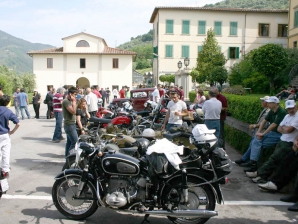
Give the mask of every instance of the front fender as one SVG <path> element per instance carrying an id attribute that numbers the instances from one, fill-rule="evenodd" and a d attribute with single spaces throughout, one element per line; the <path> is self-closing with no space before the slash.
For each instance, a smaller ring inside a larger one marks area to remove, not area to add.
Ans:
<path id="1" fill-rule="evenodd" d="M 64 178 L 65 178 L 71 175 L 73 176 L 77 176 L 81 177 L 83 172 L 83 170 L 77 169 L 67 169 L 63 171 L 57 175 L 54 179 L 57 180 Z M 93 174 L 92 176 L 89 172 L 88 175 L 88 179 L 94 180 Z"/>

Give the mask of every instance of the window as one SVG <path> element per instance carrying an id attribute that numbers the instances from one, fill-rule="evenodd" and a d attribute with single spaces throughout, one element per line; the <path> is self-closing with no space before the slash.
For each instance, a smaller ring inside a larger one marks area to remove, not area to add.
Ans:
<path id="1" fill-rule="evenodd" d="M 113 68 L 119 68 L 119 59 L 117 58 L 113 58 Z"/>
<path id="2" fill-rule="evenodd" d="M 238 23 L 236 22 L 230 22 L 230 35 L 232 36 L 236 36 L 237 35 L 238 27 Z"/>
<path id="3" fill-rule="evenodd" d="M 188 20 L 183 20 L 182 23 L 182 34 L 190 34 L 190 21 Z"/>
<path id="4" fill-rule="evenodd" d="M 76 47 L 90 47 L 88 42 L 84 40 L 81 40 L 77 42 Z"/>
<path id="5" fill-rule="evenodd" d="M 238 47 L 229 47 L 228 52 L 228 59 L 239 59 L 240 52 L 240 48 Z"/>
<path id="6" fill-rule="evenodd" d="M 172 58 L 173 56 L 173 45 L 166 45 L 166 57 L 168 58 Z"/>
<path id="7" fill-rule="evenodd" d="M 203 50 L 203 46 L 198 46 L 198 53 L 202 51 Z"/>
<path id="8" fill-rule="evenodd" d="M 222 47 L 220 46 L 218 46 L 220 52 L 222 52 Z"/>
<path id="9" fill-rule="evenodd" d="M 47 68 L 53 68 L 53 58 L 47 58 Z"/>
<path id="10" fill-rule="evenodd" d="M 173 34 L 173 28 L 174 20 L 166 20 L 166 34 Z"/>
<path id="11" fill-rule="evenodd" d="M 214 30 L 216 35 L 222 35 L 222 22 L 215 22 L 214 25 Z"/>
<path id="12" fill-rule="evenodd" d="M 86 59 L 85 58 L 81 58 L 80 61 L 80 68 L 86 68 Z"/>
<path id="13" fill-rule="evenodd" d="M 293 48 L 297 48 L 297 41 L 294 41 L 293 44 Z"/>
<path id="14" fill-rule="evenodd" d="M 288 31 L 288 25 L 286 24 L 278 24 L 278 37 L 285 37 L 289 36 L 287 35 Z"/>
<path id="15" fill-rule="evenodd" d="M 269 36 L 269 24 L 259 24 L 259 36 Z"/>
<path id="16" fill-rule="evenodd" d="M 297 28 L 298 26 L 298 9 L 294 14 L 294 28 Z"/>
<path id="17" fill-rule="evenodd" d="M 207 34 L 206 33 L 206 21 L 199 21 L 198 24 L 198 34 L 203 35 Z"/>
<path id="18" fill-rule="evenodd" d="M 190 57 L 189 56 L 189 46 L 182 46 L 182 58 Z"/>

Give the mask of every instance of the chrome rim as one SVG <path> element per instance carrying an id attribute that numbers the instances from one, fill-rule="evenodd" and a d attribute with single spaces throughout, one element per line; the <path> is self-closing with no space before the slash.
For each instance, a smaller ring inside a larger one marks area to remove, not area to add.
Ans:
<path id="1" fill-rule="evenodd" d="M 92 207 L 93 203 L 97 203 L 93 200 L 90 198 L 95 198 L 95 196 L 92 191 L 87 185 L 83 192 L 81 196 L 83 200 L 77 199 L 73 199 L 74 196 L 76 192 L 80 181 L 80 177 L 71 177 L 69 178 L 64 180 L 57 188 L 57 200 L 62 209 L 67 212 L 74 215 L 80 215 L 85 213 Z"/>

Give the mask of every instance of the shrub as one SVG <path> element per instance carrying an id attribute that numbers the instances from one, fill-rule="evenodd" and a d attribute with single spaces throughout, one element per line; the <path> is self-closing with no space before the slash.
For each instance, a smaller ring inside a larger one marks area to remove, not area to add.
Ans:
<path id="1" fill-rule="evenodd" d="M 250 143 L 251 139 L 251 137 L 247 134 L 232 127 L 226 124 L 225 127 L 225 140 L 234 148 L 238 151 L 243 154 L 247 149 Z"/>
<path id="2" fill-rule="evenodd" d="M 245 93 L 245 89 L 240 85 L 234 85 L 236 86 L 228 87 L 224 88 L 222 91 L 222 93 L 233 94 L 240 95 L 244 95 Z"/>
<path id="3" fill-rule="evenodd" d="M 194 101 L 196 97 L 196 92 L 194 91 L 190 91 L 188 95 L 189 96 L 189 100 L 192 102 L 194 102 Z"/>

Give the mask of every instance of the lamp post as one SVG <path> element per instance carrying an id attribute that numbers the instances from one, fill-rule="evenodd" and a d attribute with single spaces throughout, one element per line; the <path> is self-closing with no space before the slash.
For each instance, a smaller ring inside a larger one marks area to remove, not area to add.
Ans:
<path id="1" fill-rule="evenodd" d="M 177 64 L 178 66 L 179 71 L 182 67 L 182 62 L 180 60 Z"/>
<path id="2" fill-rule="evenodd" d="M 190 60 L 189 59 L 187 56 L 184 60 L 184 64 L 186 67 L 186 71 L 187 69 L 187 68 L 189 65 Z"/>

